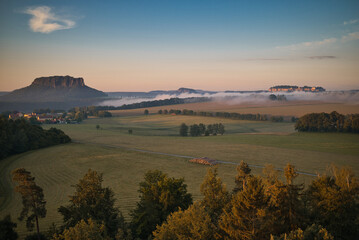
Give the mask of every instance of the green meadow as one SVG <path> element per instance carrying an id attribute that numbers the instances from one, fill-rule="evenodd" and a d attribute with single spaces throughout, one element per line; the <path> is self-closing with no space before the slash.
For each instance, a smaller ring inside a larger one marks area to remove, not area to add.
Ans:
<path id="1" fill-rule="evenodd" d="M 53 222 L 61 224 L 61 216 L 56 212 L 59 206 L 67 204 L 68 196 L 72 194 L 74 190 L 71 186 L 77 183 L 89 168 L 103 173 L 104 185 L 108 186 L 114 190 L 118 205 L 124 215 L 128 219 L 130 210 L 134 208 L 138 198 L 138 185 L 142 180 L 145 172 L 149 170 L 158 169 L 173 177 L 183 177 L 188 186 L 188 190 L 196 200 L 200 198 L 200 185 L 206 172 L 207 166 L 189 163 L 187 158 L 174 155 L 181 155 L 193 157 L 207 157 L 231 163 L 219 164 L 219 174 L 226 184 L 228 189 L 232 189 L 234 185 L 234 178 L 236 174 L 235 164 L 242 160 L 252 165 L 264 166 L 269 163 L 278 168 L 282 168 L 288 163 L 295 165 L 298 170 L 310 173 L 323 173 L 330 164 L 335 164 L 341 166 L 350 166 L 357 175 L 359 174 L 359 135 L 332 133 L 298 133 L 294 131 L 294 123 L 281 123 L 233 120 L 210 117 L 190 116 L 180 116 L 151 114 L 147 116 L 142 115 L 105 118 L 91 118 L 84 121 L 80 124 L 54 125 L 43 126 L 47 128 L 56 127 L 61 129 L 72 138 L 73 143 L 28 152 L 10 157 L 0 161 L 0 217 L 10 213 L 13 219 L 17 218 L 21 210 L 21 196 L 13 191 L 14 186 L 11 180 L 11 171 L 16 168 L 23 167 L 32 172 L 38 185 L 44 189 L 45 198 L 47 202 L 47 218 L 39 220 L 43 231 Z M 202 123 L 206 124 L 221 123 L 225 125 L 226 133 L 222 136 L 180 137 L 178 133 L 181 122 L 188 125 Z M 314 176 L 300 175 L 297 182 L 309 183 Z M 18 223 L 18 231 L 22 237 L 27 234 L 24 223 Z M 252 168 L 254 172 L 260 174 L 262 168 Z M 100 125 L 100 129 L 96 129 L 96 125 Z M 127 133 L 132 128 L 132 134 Z"/>

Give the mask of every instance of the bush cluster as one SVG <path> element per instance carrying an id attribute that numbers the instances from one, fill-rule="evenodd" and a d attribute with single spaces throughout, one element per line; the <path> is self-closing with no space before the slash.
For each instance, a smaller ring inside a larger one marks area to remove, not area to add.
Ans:
<path id="1" fill-rule="evenodd" d="M 189 127 L 184 123 L 182 123 L 180 127 L 180 131 L 179 132 L 180 136 L 188 136 L 188 132 L 190 136 L 207 136 L 214 135 L 214 136 L 218 134 L 223 135 L 225 131 L 225 128 L 223 124 L 221 123 L 210 124 L 206 126 L 206 125 L 202 123 L 198 124 L 194 124 L 189 126 Z M 188 131 L 189 129 L 189 133 Z"/>

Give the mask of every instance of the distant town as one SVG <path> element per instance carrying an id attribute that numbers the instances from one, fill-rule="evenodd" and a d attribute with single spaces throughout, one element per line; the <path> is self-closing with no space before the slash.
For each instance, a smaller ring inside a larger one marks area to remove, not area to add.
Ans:
<path id="1" fill-rule="evenodd" d="M 310 92 L 323 92 L 326 90 L 322 87 L 314 87 L 306 86 L 300 87 L 296 86 L 284 85 L 279 85 L 277 86 L 272 87 L 267 91 L 272 92 L 293 92 L 297 91 Z"/>

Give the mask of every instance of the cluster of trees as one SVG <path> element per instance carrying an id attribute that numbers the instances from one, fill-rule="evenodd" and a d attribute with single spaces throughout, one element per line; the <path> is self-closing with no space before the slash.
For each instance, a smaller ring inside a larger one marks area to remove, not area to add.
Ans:
<path id="1" fill-rule="evenodd" d="M 68 111 L 67 116 L 71 119 L 75 121 L 80 122 L 83 120 L 88 118 L 88 116 L 95 116 L 103 118 L 106 117 L 112 117 L 112 115 L 110 112 L 103 110 L 99 110 L 97 106 L 91 106 L 87 107 L 78 107 L 72 108 Z"/>
<path id="2" fill-rule="evenodd" d="M 23 119 L 11 120 L 0 116 L 0 159 L 2 159 L 13 154 L 21 153 L 27 151 L 46 147 L 58 144 L 67 143 L 71 141 L 70 137 L 66 135 L 63 131 L 55 128 L 50 128 L 49 130 L 45 130 L 39 126 L 30 124 L 27 120 Z"/>
<path id="3" fill-rule="evenodd" d="M 243 114 L 237 113 L 223 112 L 219 112 L 199 111 L 198 112 L 191 110 L 186 109 L 180 110 L 176 109 L 172 109 L 168 110 L 166 109 L 164 110 L 160 110 L 159 109 L 158 114 L 170 114 L 183 115 L 198 116 L 217 117 L 234 119 L 239 120 L 246 120 L 263 121 L 267 121 L 268 119 L 267 115 L 263 114 Z"/>
<path id="4" fill-rule="evenodd" d="M 330 113 L 315 113 L 307 114 L 299 118 L 295 125 L 295 130 L 302 132 L 344 132 L 359 133 L 359 114 L 353 114 L 343 115 L 334 111 Z"/>
<path id="5" fill-rule="evenodd" d="M 270 100 L 275 101 L 287 101 L 287 99 L 285 95 L 280 95 L 270 94 L 269 97 Z"/>
<path id="6" fill-rule="evenodd" d="M 222 123 L 210 124 L 206 126 L 206 125 L 202 123 L 198 124 L 194 124 L 189 126 L 189 127 L 184 123 L 182 123 L 179 131 L 180 136 L 188 136 L 188 132 L 190 136 L 200 136 L 204 135 L 207 136 L 220 134 L 223 135 L 225 131 L 225 128 L 223 124 Z"/>
<path id="7" fill-rule="evenodd" d="M 117 107 L 111 106 L 97 106 L 96 108 L 99 110 L 120 110 L 131 109 L 144 108 L 160 106 L 172 105 L 188 103 L 197 102 L 203 102 L 210 101 L 210 98 L 204 97 L 193 97 L 189 98 L 173 98 L 160 100 L 146 101 L 138 103 L 129 104 L 125 104 L 121 106 Z"/>
<path id="8" fill-rule="evenodd" d="M 28 239 L 54 239 L 52 240 L 94 239 L 98 240 L 105 239 L 149 239 L 157 225 L 161 225 L 171 213 L 183 209 L 187 209 L 192 203 L 192 196 L 187 191 L 187 186 L 184 182 L 184 178 L 172 178 L 158 170 L 153 171 L 149 171 L 145 174 L 144 179 L 139 185 L 140 198 L 135 209 L 131 210 L 131 222 L 125 222 L 119 208 L 115 206 L 115 200 L 113 191 L 110 188 L 102 186 L 103 176 L 95 171 L 89 170 L 79 182 L 75 185 L 75 191 L 73 195 L 69 196 L 70 199 L 68 205 L 58 207 L 59 212 L 63 217 L 63 225 L 59 227 L 53 225 L 46 234 L 41 233 L 38 219 L 46 217 L 46 204 L 42 188 L 36 185 L 31 173 L 22 168 L 13 171 L 13 181 L 18 183 L 15 190 L 21 194 L 23 201 L 23 207 L 19 220 L 25 219 L 28 230 L 31 232 L 36 224 L 36 234 L 30 235 Z M 11 220 L 9 215 L 0 222 L 0 226 L 2 239 L 17 239 L 17 235 L 14 229 L 17 226 Z"/>
<path id="9" fill-rule="evenodd" d="M 65 222 L 60 228 L 52 227 L 48 234 L 48 239 L 62 240 L 77 239 L 152 239 L 162 240 L 169 239 L 242 239 L 251 240 L 260 239 L 283 240 L 338 240 L 359 239 L 359 182 L 350 169 L 333 167 L 326 174 L 320 175 L 310 183 L 306 189 L 295 181 L 298 174 L 293 166 L 289 164 L 284 168 L 284 181 L 281 180 L 273 166 L 266 166 L 261 176 L 253 175 L 247 163 L 241 162 L 238 166 L 234 190 L 228 191 L 219 176 L 216 167 L 209 168 L 200 189 L 204 198 L 194 203 L 183 178 L 178 179 L 172 178 L 157 170 L 147 172 L 139 187 L 140 199 L 132 213 L 130 222 L 125 222 L 115 203 L 114 195 L 111 189 L 102 187 L 102 175 L 90 169 L 75 187 L 75 192 L 70 198 L 69 204 L 58 208 Z M 20 217 L 26 219 L 30 230 L 37 223 L 37 219 L 46 215 L 45 203 L 41 188 L 36 185 L 29 172 L 23 169 L 18 169 L 13 172 L 13 179 L 19 183 L 15 190 L 22 194 L 24 208 Z M 14 225 L 8 216 L 0 224 L 3 233 L 14 234 Z"/>

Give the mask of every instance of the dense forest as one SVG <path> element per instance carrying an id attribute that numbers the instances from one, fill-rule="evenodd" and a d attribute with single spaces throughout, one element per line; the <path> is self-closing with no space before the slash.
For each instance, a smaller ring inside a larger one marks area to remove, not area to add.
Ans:
<path id="1" fill-rule="evenodd" d="M 127 223 L 115 203 L 114 193 L 110 188 L 102 186 L 103 175 L 90 169 L 74 187 L 74 192 L 67 204 L 58 208 L 59 213 L 63 216 L 63 226 L 50 226 L 49 231 L 40 231 L 38 219 L 46 217 L 46 203 L 42 188 L 36 184 L 30 172 L 20 168 L 13 171 L 13 180 L 18 183 L 15 189 L 24 199 L 21 219 L 26 219 L 29 230 L 33 230 L 36 222 L 37 234 L 30 235 L 28 239 L 49 239 L 60 240 L 83 239 L 155 239 L 159 240 L 176 239 L 210 240 L 215 239 L 235 239 L 256 240 L 260 239 L 283 240 L 342 240 L 359 239 L 359 182 L 350 169 L 331 166 L 326 173 L 319 175 L 305 188 L 303 184 L 296 182 L 297 172 L 294 166 L 288 164 L 283 170 L 283 177 L 270 165 L 266 166 L 261 176 L 252 174 L 250 167 L 243 160 L 237 167 L 237 174 L 234 179 L 235 187 L 229 191 L 218 176 L 218 167 L 210 167 L 200 187 L 202 198 L 194 203 L 191 194 L 187 192 L 187 186 L 182 178 L 177 179 L 157 170 L 147 172 L 139 186 L 139 201 L 130 214 L 131 218 Z M 16 239 L 15 225 L 7 215 L 0 223 L 0 239 Z"/>
<path id="2" fill-rule="evenodd" d="M 0 117 L 0 159 L 2 159 L 13 154 L 21 153 L 27 151 L 46 147 L 58 144 L 67 143 L 71 141 L 70 137 L 66 135 L 63 131 L 55 128 L 50 128 L 49 130 L 45 130 L 41 127 L 37 125 L 33 125 L 28 121 L 23 118 L 22 119 L 12 120 L 2 117 Z"/>
<path id="3" fill-rule="evenodd" d="M 334 111 L 330 113 L 315 113 L 307 114 L 299 118 L 295 125 L 295 129 L 301 132 L 344 132 L 359 133 L 359 114 L 353 114 L 343 115 Z"/>

